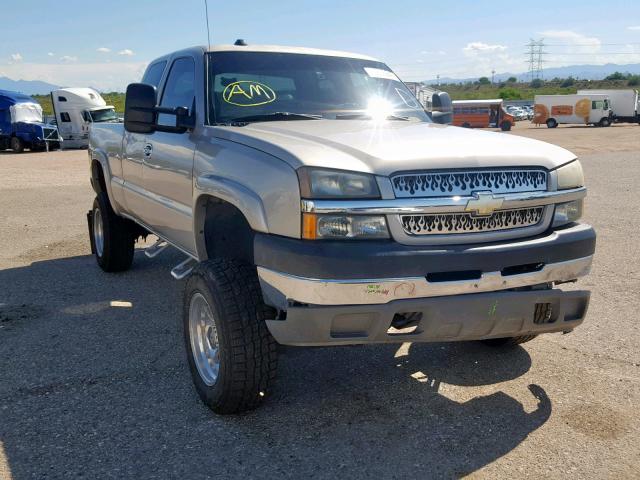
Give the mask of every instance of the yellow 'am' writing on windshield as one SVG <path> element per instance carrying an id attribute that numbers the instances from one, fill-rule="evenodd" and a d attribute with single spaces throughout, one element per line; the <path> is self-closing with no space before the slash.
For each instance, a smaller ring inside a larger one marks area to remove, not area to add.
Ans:
<path id="1" fill-rule="evenodd" d="M 267 85 L 258 82 L 250 81 L 237 81 L 227 85 L 222 94 L 224 101 L 230 104 L 243 107 L 249 107 L 262 105 L 270 103 L 276 100 L 276 94 L 272 88 Z"/>

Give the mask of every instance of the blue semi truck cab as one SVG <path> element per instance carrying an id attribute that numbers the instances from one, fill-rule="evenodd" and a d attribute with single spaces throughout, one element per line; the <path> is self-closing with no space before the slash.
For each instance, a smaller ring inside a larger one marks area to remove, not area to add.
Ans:
<path id="1" fill-rule="evenodd" d="M 46 149 L 48 144 L 49 149 L 60 148 L 61 140 L 56 125 L 48 125 L 43 122 L 42 107 L 31 97 L 20 93 L 0 90 L 0 150 L 11 149 L 18 154 L 27 148 L 33 151 L 41 151 Z"/>

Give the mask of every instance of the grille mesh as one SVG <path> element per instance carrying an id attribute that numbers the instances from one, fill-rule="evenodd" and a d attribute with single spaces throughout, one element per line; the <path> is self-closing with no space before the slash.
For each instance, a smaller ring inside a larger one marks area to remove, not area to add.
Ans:
<path id="1" fill-rule="evenodd" d="M 540 169 L 513 169 L 509 170 L 484 170 L 432 172 L 396 175 L 392 178 L 392 182 L 396 198 L 418 197 L 435 197 L 455 195 L 466 196 L 471 194 L 475 191 L 487 190 L 495 194 L 504 193 L 515 193 L 547 190 L 547 171 Z"/>
<path id="2" fill-rule="evenodd" d="M 461 213 L 408 215 L 401 215 L 401 221 L 404 231 L 410 235 L 458 234 L 488 232 L 533 226 L 541 222 L 544 214 L 544 206 L 528 208 L 496 211 L 492 215 L 480 217 L 465 212 Z"/>

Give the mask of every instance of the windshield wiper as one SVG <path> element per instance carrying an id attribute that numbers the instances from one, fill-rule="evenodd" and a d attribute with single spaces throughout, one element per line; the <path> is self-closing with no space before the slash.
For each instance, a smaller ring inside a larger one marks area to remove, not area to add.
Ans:
<path id="1" fill-rule="evenodd" d="M 316 120 L 324 118 L 320 115 L 316 115 L 287 112 L 272 112 L 274 113 L 259 114 L 235 118 L 230 121 L 231 124 L 238 124 L 254 122 L 269 121 L 304 120 Z"/>
<path id="2" fill-rule="evenodd" d="M 365 113 L 349 113 L 347 114 L 339 114 L 334 117 L 338 120 L 359 119 L 363 118 L 366 119 L 370 119 L 374 118 L 369 114 Z M 410 121 L 410 118 L 405 116 L 389 115 L 384 118 L 390 120 Z"/>

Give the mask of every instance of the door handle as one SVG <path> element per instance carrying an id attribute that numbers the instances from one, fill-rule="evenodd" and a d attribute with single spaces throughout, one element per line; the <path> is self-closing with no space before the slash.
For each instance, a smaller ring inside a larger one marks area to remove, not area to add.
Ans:
<path id="1" fill-rule="evenodd" d="M 152 153 L 153 149 L 153 147 L 151 143 L 147 143 L 144 148 L 143 151 L 145 157 L 150 157 Z"/>

